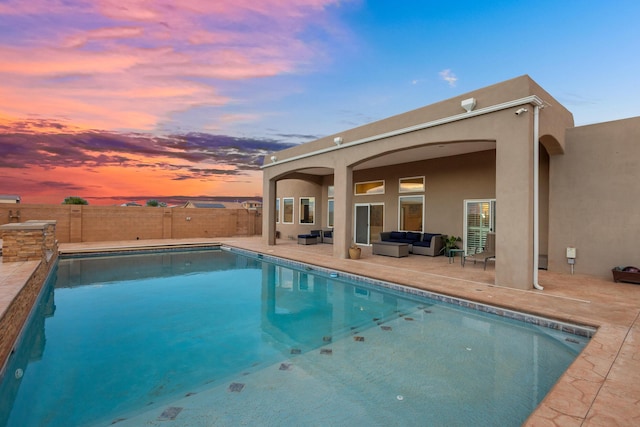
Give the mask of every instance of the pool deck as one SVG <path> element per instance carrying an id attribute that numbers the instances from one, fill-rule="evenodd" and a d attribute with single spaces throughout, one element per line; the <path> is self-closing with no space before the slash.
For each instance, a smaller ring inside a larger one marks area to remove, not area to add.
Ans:
<path id="1" fill-rule="evenodd" d="M 640 426 L 640 286 L 578 274 L 573 275 L 540 271 L 539 280 L 545 290 L 520 290 L 493 285 L 494 271 L 491 263 L 484 272 L 482 264 L 461 266 L 459 258 L 450 263 L 448 258 L 411 255 L 402 259 L 373 255 L 370 247 L 363 247 L 361 259 L 356 260 L 332 258 L 332 244 L 298 245 L 296 241 L 279 240 L 275 246 L 264 245 L 260 237 L 246 238 L 234 238 L 128 241 L 68 244 L 59 245 L 62 254 L 142 248 L 193 247 L 218 243 L 312 264 L 328 268 L 401 284 L 452 296 L 577 324 L 597 327 L 598 331 L 587 346 L 524 425 L 537 426 Z M 0 264 L 0 315 L 3 314 L 15 295 L 37 266 L 37 262 Z"/>

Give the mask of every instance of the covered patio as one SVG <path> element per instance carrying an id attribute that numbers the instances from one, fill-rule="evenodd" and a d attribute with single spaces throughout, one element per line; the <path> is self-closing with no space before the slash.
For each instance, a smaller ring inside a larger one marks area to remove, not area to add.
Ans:
<path id="1" fill-rule="evenodd" d="M 347 259 L 350 242 L 366 245 L 377 240 L 380 232 L 394 230 L 461 236 L 468 250 L 483 246 L 487 231 L 495 231 L 496 248 L 494 284 L 528 290 L 538 285 L 538 258 L 547 254 L 548 243 L 549 157 L 563 154 L 565 129 L 573 125 L 571 114 L 526 76 L 494 86 L 278 152 L 266 157 L 263 167 L 263 240 L 268 245 L 279 245 L 278 233 L 286 238 L 328 226 L 334 228 L 333 257 Z M 491 219 L 476 239 L 467 231 L 467 203 L 486 203 Z M 410 217 L 405 213 L 413 207 L 416 212 Z M 549 103 L 554 104 L 554 111 L 548 112 Z"/>

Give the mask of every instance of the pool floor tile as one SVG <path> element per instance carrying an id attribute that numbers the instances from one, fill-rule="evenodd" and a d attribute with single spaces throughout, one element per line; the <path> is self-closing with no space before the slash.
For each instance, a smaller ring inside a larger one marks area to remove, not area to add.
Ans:
<path id="1" fill-rule="evenodd" d="M 241 383 L 231 383 L 228 388 L 228 391 L 233 392 L 241 392 L 245 386 L 245 384 Z"/>
<path id="2" fill-rule="evenodd" d="M 162 421 L 167 420 L 175 420 L 178 415 L 182 410 L 184 408 L 178 407 L 167 407 L 162 413 L 158 419 L 158 420 Z"/>

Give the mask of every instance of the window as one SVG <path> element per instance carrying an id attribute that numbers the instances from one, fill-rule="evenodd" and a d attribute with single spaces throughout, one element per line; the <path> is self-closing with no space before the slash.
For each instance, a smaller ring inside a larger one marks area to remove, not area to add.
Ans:
<path id="1" fill-rule="evenodd" d="M 399 183 L 399 193 L 416 192 L 425 192 L 425 180 L 424 176 L 419 176 L 421 177 L 416 177 L 400 178 Z"/>
<path id="2" fill-rule="evenodd" d="M 478 252 L 485 246 L 487 234 L 492 231 L 495 232 L 495 219 L 496 203 L 495 199 L 484 199 L 480 200 L 464 200 L 465 210 L 464 214 L 465 216 L 464 221 L 465 249 L 467 254 L 473 254 Z"/>
<path id="3" fill-rule="evenodd" d="M 300 200 L 300 224 L 315 224 L 315 197 L 301 197 Z"/>
<path id="4" fill-rule="evenodd" d="M 276 281 L 275 286 L 281 289 L 293 290 L 293 286 L 294 280 L 293 275 L 294 271 L 288 268 L 282 268 L 284 267 L 275 266 L 276 270 L 275 277 Z"/>
<path id="5" fill-rule="evenodd" d="M 298 281 L 298 288 L 300 291 L 307 292 L 313 292 L 314 290 L 314 282 L 315 276 L 300 272 L 299 274 Z"/>
<path id="6" fill-rule="evenodd" d="M 379 181 L 360 182 L 355 184 L 355 195 L 385 194 L 385 183 L 384 179 Z"/>
<path id="7" fill-rule="evenodd" d="M 294 199 L 292 198 L 283 198 L 283 218 L 282 222 L 286 224 L 292 224 L 294 220 Z"/>
<path id="8" fill-rule="evenodd" d="M 279 223 L 280 221 L 280 199 L 278 198 L 276 198 L 275 203 L 275 213 L 276 223 Z"/>
<path id="9" fill-rule="evenodd" d="M 403 231 L 411 231 L 422 232 L 423 228 L 424 196 L 399 196 L 399 229 Z"/>
<path id="10" fill-rule="evenodd" d="M 333 198 L 334 196 L 334 187 L 335 186 L 331 185 L 329 186 L 328 187 L 328 198 Z"/>
<path id="11" fill-rule="evenodd" d="M 328 205 L 327 226 L 333 229 L 334 225 L 334 199 L 329 199 L 328 201 Z"/>

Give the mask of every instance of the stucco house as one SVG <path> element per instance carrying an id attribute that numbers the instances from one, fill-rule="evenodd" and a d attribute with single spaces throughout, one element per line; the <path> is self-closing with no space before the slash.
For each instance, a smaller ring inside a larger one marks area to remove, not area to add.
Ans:
<path id="1" fill-rule="evenodd" d="M 538 287 L 538 268 L 543 267 L 553 271 L 610 277 L 613 266 L 640 264 L 640 184 L 640 117 L 575 127 L 572 113 L 526 75 L 418 109 L 267 155 L 263 167 L 263 240 L 270 245 L 277 245 L 276 232 L 283 238 L 319 229 L 333 228 L 333 253 L 336 258 L 347 258 L 350 244 L 368 245 L 378 239 L 381 231 L 414 231 L 461 236 L 465 250 L 471 251 L 482 245 L 488 232 L 495 232 L 495 284 L 522 289 Z M 575 255 L 566 251 L 575 247 Z"/>
<path id="2" fill-rule="evenodd" d="M 262 202 L 258 200 L 246 200 L 241 203 L 242 207 L 248 210 L 261 210 L 262 208 Z"/>

